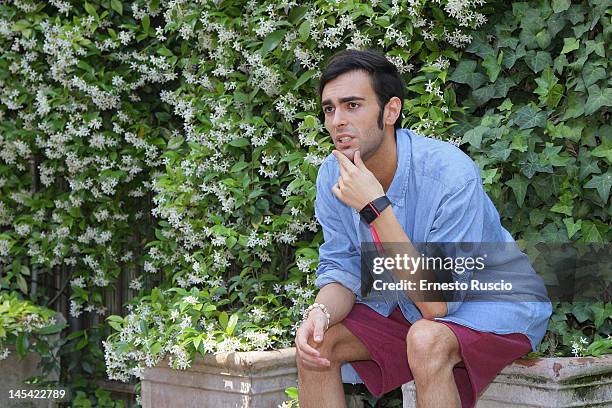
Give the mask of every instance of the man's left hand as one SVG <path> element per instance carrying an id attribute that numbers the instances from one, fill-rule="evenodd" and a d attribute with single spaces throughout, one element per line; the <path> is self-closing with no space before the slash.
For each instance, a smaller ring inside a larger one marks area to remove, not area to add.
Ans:
<path id="1" fill-rule="evenodd" d="M 336 184 L 332 187 L 332 191 L 339 200 L 353 208 L 359 211 L 370 202 L 384 195 L 384 189 L 372 172 L 370 172 L 361 159 L 359 150 L 354 153 L 354 164 L 343 154 L 334 149 L 333 153 L 339 164 L 341 174 Z"/>

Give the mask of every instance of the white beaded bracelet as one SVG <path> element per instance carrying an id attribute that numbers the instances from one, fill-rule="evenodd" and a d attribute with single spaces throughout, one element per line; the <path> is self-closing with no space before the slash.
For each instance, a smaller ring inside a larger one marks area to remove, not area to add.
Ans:
<path id="1" fill-rule="evenodd" d="M 318 307 L 322 310 L 325 315 L 327 319 L 326 326 L 324 330 L 326 331 L 329 328 L 330 318 L 331 317 L 326 306 L 324 304 L 318 303 L 315 302 L 307 308 L 304 312 L 303 316 L 303 320 L 307 319 L 309 314 L 313 309 Z"/>

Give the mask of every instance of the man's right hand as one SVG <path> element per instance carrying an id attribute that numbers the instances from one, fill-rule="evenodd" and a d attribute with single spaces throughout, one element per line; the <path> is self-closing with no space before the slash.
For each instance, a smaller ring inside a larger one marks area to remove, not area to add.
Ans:
<path id="1" fill-rule="evenodd" d="M 297 352 L 297 357 L 305 366 L 312 367 L 330 367 L 330 362 L 327 358 L 321 357 L 320 352 L 316 349 L 323 343 L 325 327 L 327 323 L 327 319 L 322 310 L 315 308 L 309 312 L 308 317 L 301 325 L 297 331 L 295 340 Z"/>

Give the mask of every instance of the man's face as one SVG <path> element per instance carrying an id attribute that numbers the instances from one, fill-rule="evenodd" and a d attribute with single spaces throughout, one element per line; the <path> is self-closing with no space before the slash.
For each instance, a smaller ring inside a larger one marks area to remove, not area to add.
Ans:
<path id="1" fill-rule="evenodd" d="M 322 109 L 325 116 L 325 126 L 331 136 L 337 150 L 353 161 L 354 152 L 359 150 L 362 159 L 366 160 L 373 155 L 383 142 L 384 130 L 379 128 L 377 122 L 380 110 L 377 97 L 371 85 L 370 75 L 366 72 L 354 70 L 341 75 L 326 84 L 322 92 L 321 100 Z"/>

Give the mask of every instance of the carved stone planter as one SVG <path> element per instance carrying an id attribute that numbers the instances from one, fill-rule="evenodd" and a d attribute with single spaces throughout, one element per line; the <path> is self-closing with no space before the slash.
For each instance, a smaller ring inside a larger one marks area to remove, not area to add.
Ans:
<path id="1" fill-rule="evenodd" d="M 230 407 L 235 408 L 258 407 L 274 407 L 289 399 L 284 391 L 288 387 L 297 386 L 297 370 L 295 360 L 295 347 L 272 351 L 239 352 L 225 353 L 196 358 L 189 370 L 173 370 L 165 361 L 153 368 L 146 369 L 143 374 L 141 391 L 143 408 L 185 407 L 212 408 Z"/>
<path id="2" fill-rule="evenodd" d="M 600 357 L 576 357 L 542 358 L 529 360 L 521 359 L 504 368 L 483 393 L 477 403 L 476 408 L 544 407 L 556 408 L 586 406 L 591 407 L 612 407 L 612 354 Z M 404 408 L 415 407 L 415 393 L 414 382 L 402 385 Z"/>

